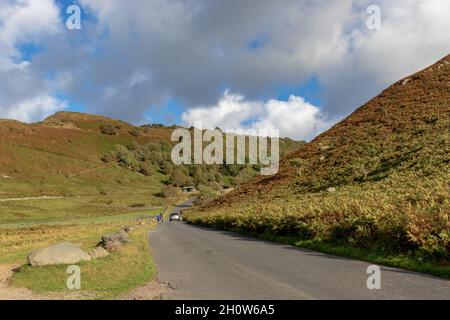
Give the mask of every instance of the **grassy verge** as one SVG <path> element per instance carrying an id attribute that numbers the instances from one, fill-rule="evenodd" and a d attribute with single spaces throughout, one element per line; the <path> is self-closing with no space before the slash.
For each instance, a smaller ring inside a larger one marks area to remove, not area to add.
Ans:
<path id="1" fill-rule="evenodd" d="M 89 293 L 89 298 L 96 299 L 112 299 L 137 287 L 144 283 L 152 280 L 156 273 L 156 269 L 154 264 L 148 247 L 147 236 L 148 230 L 153 226 L 146 226 L 138 229 L 131 233 L 132 241 L 129 245 L 123 246 L 121 250 L 104 258 L 87 262 L 83 262 L 78 264 L 81 270 L 81 283 L 82 289 L 80 294 Z M 28 288 L 39 293 L 70 293 L 66 287 L 66 281 L 68 276 L 66 273 L 67 266 L 53 266 L 37 267 L 23 266 L 20 271 L 13 276 L 11 283 L 12 286 Z M 80 239 L 83 248 L 88 249 L 94 247 L 99 238 L 107 231 L 117 230 L 117 225 L 110 224 L 106 226 L 96 226 L 94 231 Z"/>

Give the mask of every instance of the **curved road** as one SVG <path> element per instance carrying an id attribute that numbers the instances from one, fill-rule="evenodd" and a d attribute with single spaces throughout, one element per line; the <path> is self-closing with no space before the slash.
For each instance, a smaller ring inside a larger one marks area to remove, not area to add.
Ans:
<path id="1" fill-rule="evenodd" d="M 159 273 L 158 280 L 169 283 L 170 290 L 165 293 L 163 299 L 228 299 L 233 300 L 248 299 L 252 300 L 265 299 L 450 299 L 450 281 L 398 269 L 381 267 L 381 290 L 368 290 L 366 283 L 369 276 L 366 272 L 369 263 L 333 256 L 312 251 L 250 238 L 238 234 L 197 227 L 177 222 L 166 222 L 148 235 Z M 175 213 L 192 204 L 192 200 L 174 209 Z"/>

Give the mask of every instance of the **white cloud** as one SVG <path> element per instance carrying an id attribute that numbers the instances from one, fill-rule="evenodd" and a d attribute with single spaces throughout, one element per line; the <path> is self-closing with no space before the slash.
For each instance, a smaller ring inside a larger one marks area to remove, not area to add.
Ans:
<path id="1" fill-rule="evenodd" d="M 282 137 L 289 137 L 300 140 L 308 140 L 312 138 L 320 132 L 330 127 L 332 123 L 327 120 L 321 109 L 305 101 L 302 97 L 290 96 L 289 101 L 270 100 L 265 102 L 261 101 L 246 101 L 243 95 L 231 94 L 227 90 L 216 105 L 196 108 L 189 110 L 182 115 L 182 120 L 186 126 L 191 126 L 197 121 L 201 121 L 204 128 L 213 129 L 219 126 L 222 130 L 233 129 L 275 129 L 279 130 Z"/>
<path id="2" fill-rule="evenodd" d="M 19 43 L 24 43 L 37 41 L 47 34 L 53 34 L 59 31 L 60 24 L 58 19 L 59 10 L 52 0 L 42 0 L 38 1 L 28 0 L 0 0 L 0 63 L 0 67 L 11 67 L 14 63 L 11 58 L 20 58 L 20 53 L 15 46 Z"/>
<path id="3" fill-rule="evenodd" d="M 233 0 L 221 1 L 199 0 L 109 0 L 82 0 L 78 2 L 97 19 L 82 20 L 82 30 L 74 32 L 60 30 L 63 24 L 58 18 L 58 9 L 53 0 L 0 0 L 0 108 L 0 116 L 21 102 L 45 95 L 51 96 L 53 89 L 62 92 L 84 106 L 88 112 L 104 114 L 133 122 L 140 123 L 150 107 L 162 106 L 171 99 L 181 102 L 187 109 L 215 105 L 224 87 L 243 94 L 247 99 L 227 103 L 231 109 L 228 113 L 220 107 L 224 124 L 233 123 L 231 115 L 246 118 L 247 109 L 262 107 L 270 102 L 253 102 L 265 97 L 276 97 L 282 87 L 297 88 L 313 77 L 320 83 L 322 107 L 330 119 L 339 118 L 349 113 L 393 82 L 434 62 L 450 52 L 450 18 L 450 0 L 285 0 L 282 5 L 272 0 Z M 41 42 L 46 49 L 27 65 L 18 65 L 16 44 L 24 41 Z M 366 25 L 368 5 L 380 5 L 382 18 L 381 30 L 369 31 Z M 287 123 L 281 113 L 272 115 L 267 112 L 264 119 L 272 119 L 270 123 L 280 122 Z M 256 40 L 263 39 L 261 47 L 252 51 L 248 45 Z M 292 112 L 273 103 L 271 107 Z M 199 110 L 186 110 L 187 114 L 199 113 Z M 313 122 L 310 127 L 320 127 L 320 123 Z M 233 111 L 237 104 L 243 112 Z M 315 131 L 301 122 L 309 131 Z M 252 104 L 243 108 L 242 103 Z M 45 78 L 52 73 L 53 79 Z M 255 113 L 265 112 L 255 109 Z"/>
<path id="4" fill-rule="evenodd" d="M 21 101 L 14 105 L 12 105 L 7 109 L 2 111 L 2 117 L 10 119 L 14 119 L 25 122 L 31 122 L 37 119 L 42 119 L 49 116 L 57 111 L 63 110 L 67 108 L 67 102 L 58 99 L 47 95 L 37 96 L 31 99 Z"/>
<path id="5" fill-rule="evenodd" d="M 63 51 L 55 50 L 47 55 L 48 67 L 65 57 L 57 66 L 61 70 L 71 65 L 73 80 L 67 88 L 71 96 L 76 96 L 94 112 L 105 113 L 139 123 L 149 107 L 163 105 L 170 98 L 183 102 L 187 108 L 213 104 L 224 87 L 242 93 L 250 100 L 278 95 L 277 89 L 283 86 L 297 87 L 314 76 L 322 86 L 324 108 L 332 118 L 344 116 L 393 82 L 435 61 L 450 52 L 450 22 L 449 16 L 450 0 L 339 0 L 285 0 L 282 6 L 272 0 L 236 0 L 220 1 L 198 0 L 155 0 L 147 1 L 133 0 L 125 1 L 81 0 L 81 4 L 98 17 L 98 24 L 84 24 L 86 43 L 93 46 L 100 54 L 93 57 L 83 48 L 69 46 Z M 380 5 L 382 16 L 382 28 L 371 32 L 366 25 L 368 5 Z M 143 70 L 151 76 L 146 80 L 130 87 L 130 79 L 136 79 L 136 70 Z M 262 46 L 256 50 L 249 49 L 248 44 L 256 39 L 264 39 Z M 94 89 L 86 90 L 86 82 L 92 83 Z M 107 36 L 102 36 L 102 30 L 107 30 Z M 115 94 L 110 94 L 113 87 Z"/>
<path id="6" fill-rule="evenodd" d="M 56 110 L 65 109 L 65 104 L 50 95 L 50 86 L 43 78 L 44 74 L 36 73 L 30 61 L 25 61 L 22 56 L 22 52 L 18 49 L 18 45 L 31 43 L 38 44 L 43 41 L 46 36 L 58 34 L 61 25 L 59 19 L 59 10 L 52 0 L 0 0 L 0 77 L 1 81 L 0 92 L 0 117 L 9 118 L 25 121 L 33 121 L 38 120 Z"/>
<path id="7" fill-rule="evenodd" d="M 332 125 L 333 121 L 327 120 L 326 116 L 321 109 L 307 102 L 301 97 L 291 95 L 288 101 L 269 100 L 268 102 L 264 103 L 263 112 L 253 126 L 258 129 L 279 129 L 281 136 L 295 138 L 301 140 L 307 140 L 311 139 L 324 130 L 328 129 Z"/>

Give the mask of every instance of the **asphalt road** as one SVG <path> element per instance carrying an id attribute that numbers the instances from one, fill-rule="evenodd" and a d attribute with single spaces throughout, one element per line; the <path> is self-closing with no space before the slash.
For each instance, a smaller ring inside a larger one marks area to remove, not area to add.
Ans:
<path id="1" fill-rule="evenodd" d="M 149 238 L 159 273 L 158 280 L 169 283 L 170 290 L 164 294 L 163 299 L 229 299 L 233 300 L 248 299 L 402 299 L 450 299 L 450 281 L 393 268 L 381 267 L 381 290 L 371 290 L 367 289 L 368 270 L 369 263 L 333 256 L 280 244 L 258 240 L 233 233 L 207 229 L 176 222 L 165 222 L 150 234 Z M 190 205 L 190 201 L 174 210 L 179 213 L 180 208 Z"/>

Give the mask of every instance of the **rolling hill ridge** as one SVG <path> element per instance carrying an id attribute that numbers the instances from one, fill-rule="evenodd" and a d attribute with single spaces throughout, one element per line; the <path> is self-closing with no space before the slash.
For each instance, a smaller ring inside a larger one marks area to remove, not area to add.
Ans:
<path id="1" fill-rule="evenodd" d="M 97 216 L 128 212 L 133 209 L 167 204 L 167 198 L 176 196 L 179 187 L 190 185 L 197 186 L 204 194 L 213 194 L 225 187 L 242 183 L 256 174 L 256 167 L 243 165 L 207 166 L 196 166 L 192 165 L 176 166 L 171 162 L 170 156 L 173 144 L 171 135 L 176 126 L 167 127 L 157 124 L 134 126 L 128 123 L 103 116 L 69 112 L 59 112 L 39 123 L 27 124 L 12 120 L 0 120 L 0 201 L 0 222 L 11 222 L 39 218 L 45 219 L 50 218 Z M 283 139 L 280 147 L 285 152 L 296 149 L 304 143 Z M 57 201 L 6 201 L 10 199 L 43 197 L 43 196 L 64 198 Z"/>

